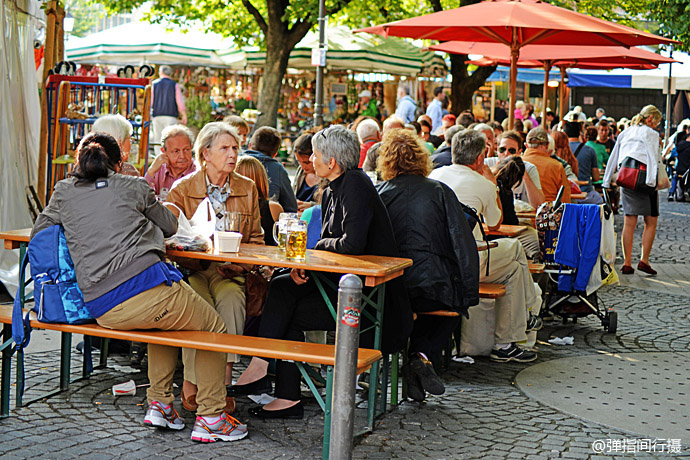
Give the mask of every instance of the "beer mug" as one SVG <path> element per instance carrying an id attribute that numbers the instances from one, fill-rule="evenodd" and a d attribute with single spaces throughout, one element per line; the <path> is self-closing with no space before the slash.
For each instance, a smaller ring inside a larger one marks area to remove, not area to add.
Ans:
<path id="1" fill-rule="evenodd" d="M 277 245 L 280 250 L 285 250 L 285 241 L 287 230 L 287 225 L 289 221 L 298 219 L 297 213 L 285 212 L 280 213 L 278 221 L 274 223 L 273 232 L 273 238 Z"/>
<path id="2" fill-rule="evenodd" d="M 306 221 L 298 220 L 291 220 L 288 224 L 285 246 L 286 256 L 288 260 L 306 260 L 307 233 L 307 227 L 308 225 Z"/>

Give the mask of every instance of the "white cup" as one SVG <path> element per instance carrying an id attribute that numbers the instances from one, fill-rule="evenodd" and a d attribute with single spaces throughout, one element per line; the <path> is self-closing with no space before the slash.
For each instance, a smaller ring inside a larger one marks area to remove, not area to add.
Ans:
<path id="1" fill-rule="evenodd" d="M 134 380 L 130 380 L 120 384 L 113 385 L 112 390 L 112 394 L 115 396 L 124 396 L 129 395 L 134 396 L 136 393 L 136 386 Z"/>
<path id="2" fill-rule="evenodd" d="M 235 253 L 239 251 L 240 245 L 242 238 L 243 234 L 236 232 L 232 232 L 216 231 L 214 234 L 214 241 L 219 252 L 228 252 Z"/>

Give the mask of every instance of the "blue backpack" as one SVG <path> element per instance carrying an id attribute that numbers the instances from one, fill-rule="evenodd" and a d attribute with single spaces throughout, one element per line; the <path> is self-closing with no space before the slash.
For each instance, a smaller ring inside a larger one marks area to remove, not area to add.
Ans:
<path id="1" fill-rule="evenodd" d="M 32 310 L 36 313 L 38 321 L 48 323 L 81 324 L 94 321 L 85 306 L 84 298 L 76 280 L 75 268 L 67 246 L 62 226 L 54 225 L 39 232 L 29 241 L 28 250 L 21 263 L 19 282 L 24 283 L 27 262 L 30 266 L 31 274 L 34 281 L 34 295 L 35 305 Z M 22 300 L 19 287 L 14 303 L 12 326 L 13 337 L 17 349 L 25 348 L 29 344 L 30 336 L 29 312 L 22 321 Z"/>

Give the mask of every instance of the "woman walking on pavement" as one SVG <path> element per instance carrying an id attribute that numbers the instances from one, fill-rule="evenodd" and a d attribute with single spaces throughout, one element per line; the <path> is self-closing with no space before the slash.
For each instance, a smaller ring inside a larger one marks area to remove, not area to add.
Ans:
<path id="1" fill-rule="evenodd" d="M 658 170 L 661 164 L 659 135 L 656 129 L 662 118 L 661 112 L 654 105 L 647 105 L 633 119 L 630 127 L 622 132 L 618 138 L 606 168 L 603 185 L 607 188 L 611 186 L 614 173 L 627 158 L 632 158 L 647 166 L 647 185 L 654 182 L 651 192 L 642 192 L 621 187 L 622 193 L 622 201 L 625 215 L 622 236 L 622 245 L 624 256 L 624 263 L 621 270 L 623 274 L 633 274 L 634 270 L 631 264 L 631 256 L 634 233 L 639 214 L 643 216 L 644 220 L 641 257 L 637 269 L 652 276 L 658 274 L 649 264 L 649 257 L 655 237 L 659 212 L 658 192 L 656 189 Z"/>

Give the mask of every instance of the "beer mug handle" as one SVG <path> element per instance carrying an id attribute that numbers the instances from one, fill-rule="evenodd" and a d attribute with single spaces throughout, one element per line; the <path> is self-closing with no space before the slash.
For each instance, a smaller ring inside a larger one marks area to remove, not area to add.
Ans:
<path id="1" fill-rule="evenodd" d="M 273 228 L 273 238 L 276 244 L 279 244 L 279 222 L 275 222 Z"/>

